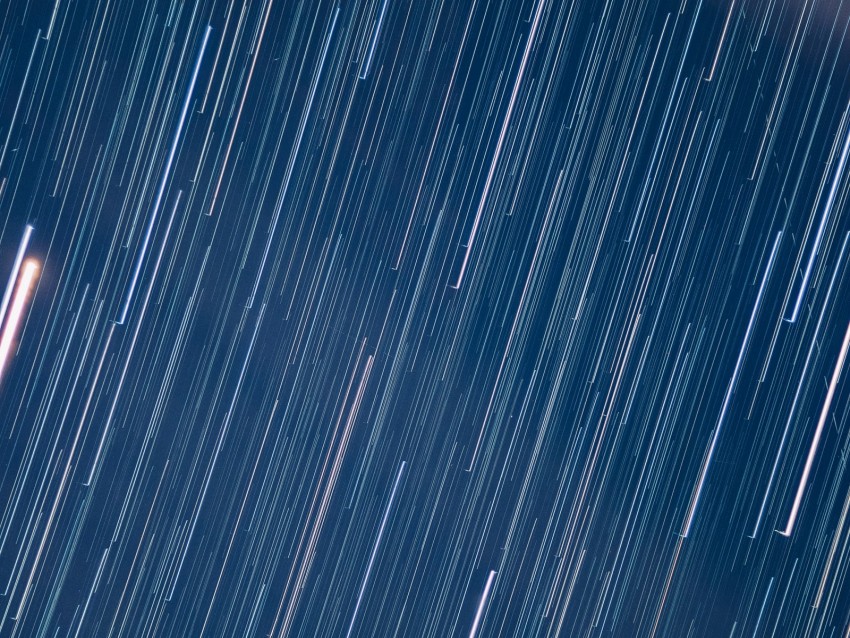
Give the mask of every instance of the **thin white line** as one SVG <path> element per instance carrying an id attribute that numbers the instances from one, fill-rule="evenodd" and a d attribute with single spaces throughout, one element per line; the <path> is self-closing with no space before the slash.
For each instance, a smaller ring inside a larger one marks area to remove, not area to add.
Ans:
<path id="1" fill-rule="evenodd" d="M 813 439 L 791 511 L 785 530 L 778 532 L 787 537 L 792 533 L 816 454 L 837 385 L 850 344 L 850 324 L 849 322 L 844 339 L 823 406 L 820 415 L 817 428 Z"/>
<path id="2" fill-rule="evenodd" d="M 495 577 L 497 573 L 495 570 L 491 570 L 488 577 L 486 584 L 479 603 L 473 625 L 470 631 L 469 638 L 475 638 L 487 604 L 491 588 Z"/>
<path id="3" fill-rule="evenodd" d="M 139 276 L 162 200 L 173 162 L 177 150 L 196 81 L 212 27 L 207 25 L 200 50 L 198 54 L 182 108 L 178 124 L 167 159 L 164 171 L 158 189 L 152 212 L 146 230 L 145 236 L 139 253 L 120 317 L 116 323 L 120 325 L 125 322 L 138 280 Z"/>

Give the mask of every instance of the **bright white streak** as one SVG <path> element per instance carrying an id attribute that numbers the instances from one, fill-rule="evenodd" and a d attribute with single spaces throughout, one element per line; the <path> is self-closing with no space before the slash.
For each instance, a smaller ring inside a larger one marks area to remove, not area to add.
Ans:
<path id="1" fill-rule="evenodd" d="M 470 631 L 469 638 L 475 638 L 486 607 L 493 581 L 497 573 L 495 570 L 491 570 L 490 572 L 476 612 L 474 622 Z"/>
<path id="2" fill-rule="evenodd" d="M 39 264 L 35 259 L 28 259 L 24 264 L 15 292 L 7 320 L 0 335 L 0 376 L 6 369 L 8 360 L 12 353 L 13 344 L 24 315 L 25 307 L 38 274 Z"/>
<path id="3" fill-rule="evenodd" d="M 849 322 L 844 339 L 823 406 L 820 415 L 817 428 L 811 445 L 807 459 L 785 530 L 778 532 L 787 538 L 792 533 L 816 454 L 837 385 L 850 344 L 850 324 Z"/>

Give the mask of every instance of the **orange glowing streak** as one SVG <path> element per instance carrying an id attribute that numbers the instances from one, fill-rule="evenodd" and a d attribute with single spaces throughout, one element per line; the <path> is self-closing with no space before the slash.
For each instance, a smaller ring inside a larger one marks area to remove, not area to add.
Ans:
<path id="1" fill-rule="evenodd" d="M 5 373 L 9 360 L 14 354 L 15 339 L 19 331 L 31 293 L 39 274 L 40 264 L 36 259 L 28 258 L 24 262 L 19 276 L 12 303 L 0 336 L 0 376 Z"/>

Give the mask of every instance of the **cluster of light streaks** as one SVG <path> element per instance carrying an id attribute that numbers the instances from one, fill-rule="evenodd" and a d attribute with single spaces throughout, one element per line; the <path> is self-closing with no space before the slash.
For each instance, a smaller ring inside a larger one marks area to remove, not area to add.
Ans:
<path id="1" fill-rule="evenodd" d="M 7 280 L 0 316 L 0 636 L 424 636 L 840 636 L 850 638 L 850 374 L 850 214 L 850 4 L 817 0 L 448 1 L 346 0 L 9 1 L 0 8 L 0 266 Z"/>

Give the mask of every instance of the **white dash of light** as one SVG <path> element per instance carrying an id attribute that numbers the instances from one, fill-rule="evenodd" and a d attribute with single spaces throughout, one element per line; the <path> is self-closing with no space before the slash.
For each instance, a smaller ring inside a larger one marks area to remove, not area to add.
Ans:
<path id="1" fill-rule="evenodd" d="M 473 624 L 468 638 L 474 638 L 476 636 L 486 608 L 493 582 L 497 573 L 495 570 L 491 570 L 488 577 L 487 581 L 478 606 Z"/>

